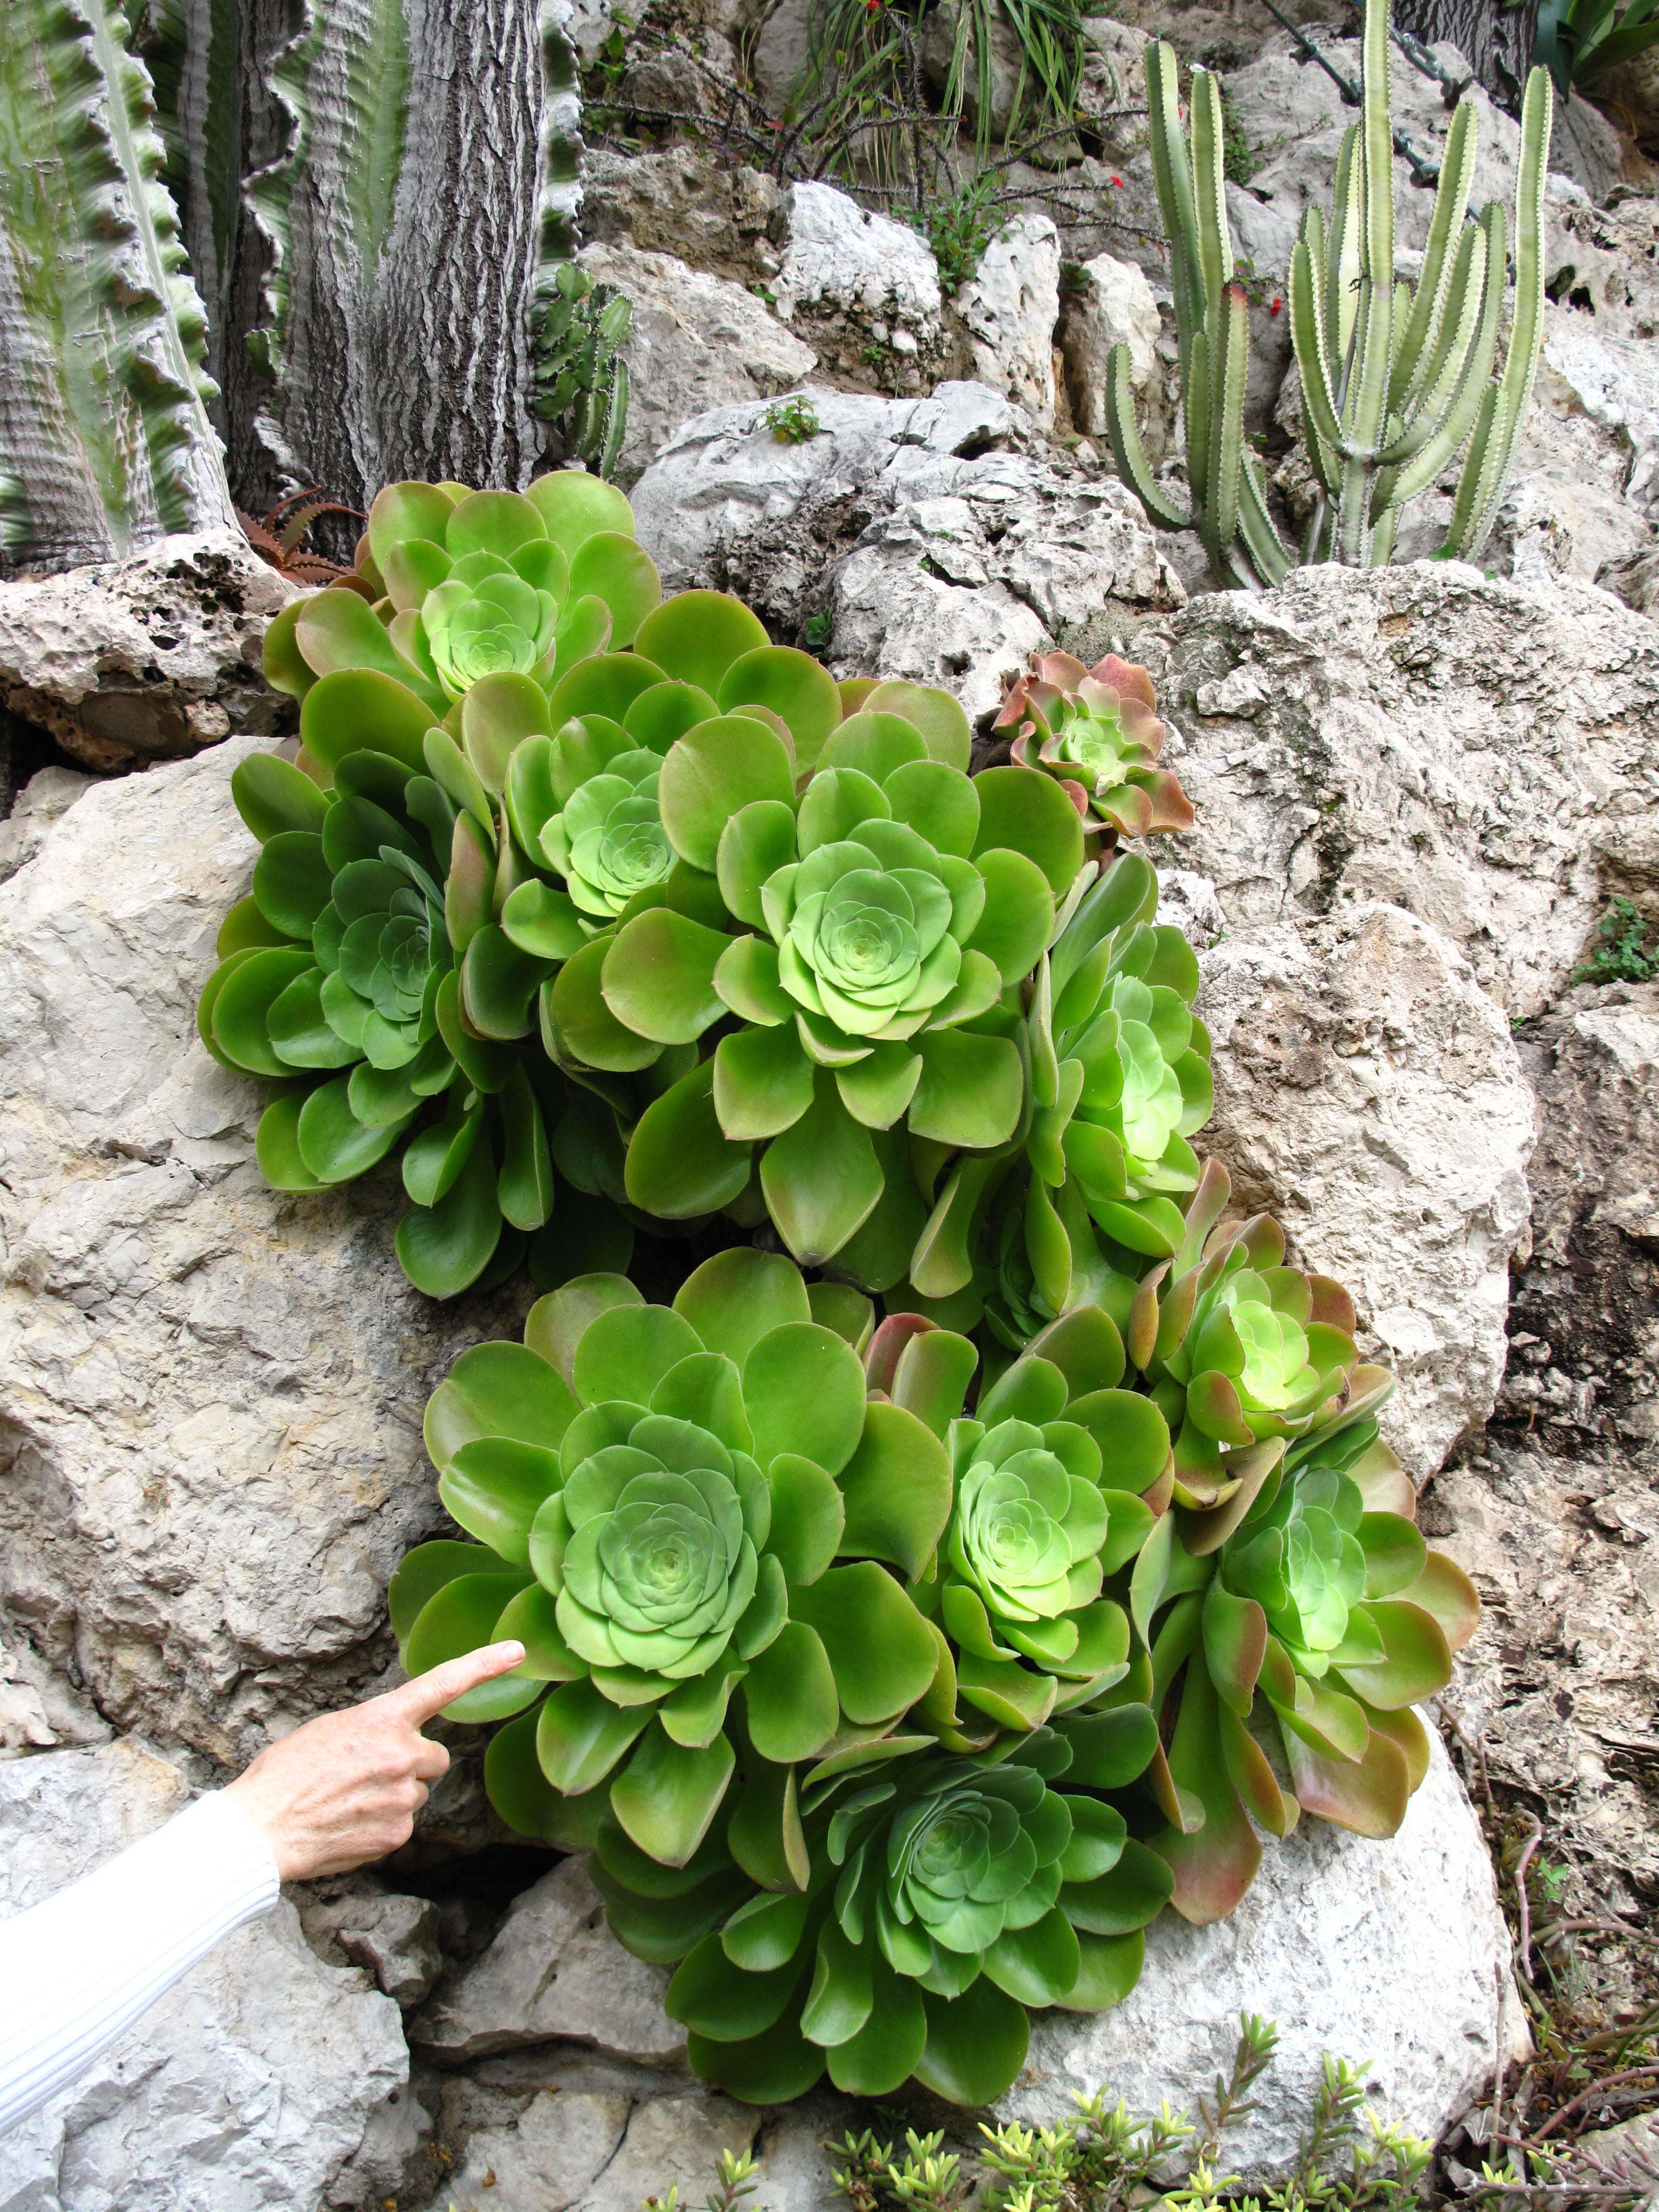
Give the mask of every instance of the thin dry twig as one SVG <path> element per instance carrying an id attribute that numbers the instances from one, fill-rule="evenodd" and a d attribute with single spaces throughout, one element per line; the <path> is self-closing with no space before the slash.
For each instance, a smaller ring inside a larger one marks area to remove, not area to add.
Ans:
<path id="1" fill-rule="evenodd" d="M 1543 1839 L 1542 1826 L 1535 1815 L 1529 1813 L 1526 1815 L 1531 1825 L 1531 1831 L 1520 1856 L 1514 1875 L 1518 1905 L 1519 1939 L 1518 1956 L 1520 1970 L 1524 1976 L 1530 1973 L 1530 1911 L 1525 1877 L 1528 1867 Z"/>
<path id="2" fill-rule="evenodd" d="M 1528 2141 L 1528 2148 L 1540 2144 L 1566 2118 L 1607 2091 L 1632 2081 L 1659 2075 L 1659 2062 L 1650 2063 L 1602 2077 L 1558 2110 Z"/>

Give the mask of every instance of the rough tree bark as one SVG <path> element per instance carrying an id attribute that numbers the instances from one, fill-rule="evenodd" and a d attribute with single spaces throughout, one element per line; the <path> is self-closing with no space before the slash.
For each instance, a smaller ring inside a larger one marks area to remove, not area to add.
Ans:
<path id="1" fill-rule="evenodd" d="M 1482 86 L 1498 104 L 1517 115 L 1532 57 L 1535 9 L 1532 0 L 1519 0 L 1519 5 L 1505 6 L 1503 0 L 1395 0 L 1395 25 L 1429 44 L 1448 40 L 1461 50 Z"/>

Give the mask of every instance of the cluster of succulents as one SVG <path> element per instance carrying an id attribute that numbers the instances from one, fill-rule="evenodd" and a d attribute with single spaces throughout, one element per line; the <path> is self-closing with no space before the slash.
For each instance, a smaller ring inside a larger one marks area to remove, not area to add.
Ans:
<path id="1" fill-rule="evenodd" d="M 425 1430 L 445 1505 L 470 1539 L 421 1545 L 393 1578 L 392 1615 L 410 1672 L 507 1636 L 526 1644 L 523 1665 L 449 1709 L 456 1720 L 503 1721 L 485 1757 L 490 1798 L 514 1830 L 563 1848 L 587 1848 L 614 1932 L 641 1958 L 677 1966 L 665 2000 L 701 2077 L 756 2104 L 799 2096 L 825 2074 L 842 2092 L 887 2095 L 912 2076 L 955 2102 L 983 2105 L 1011 2085 L 1026 2056 L 1030 2008 L 1099 2010 L 1121 2001 L 1141 1971 L 1145 1928 L 1167 1904 L 1197 1922 L 1231 1911 L 1260 1863 L 1255 1826 L 1284 1835 L 1304 1809 L 1369 1835 L 1393 1833 L 1427 1766 L 1427 1737 L 1409 1705 L 1443 1685 L 1479 1611 L 1466 1578 L 1418 1535 L 1412 1486 L 1376 1433 L 1387 1374 L 1359 1364 L 1340 1291 L 1286 1267 L 1273 1224 L 1224 1217 L 1225 1179 L 1207 1169 L 1192 1198 L 1181 1251 L 1146 1269 L 1121 1328 L 1099 1304 L 1075 1304 L 993 1376 L 969 1338 L 799 1271 L 787 1257 L 738 1245 L 700 1265 L 665 1309 L 613 1273 L 576 1278 L 537 1303 L 520 1343 L 468 1351 L 430 1402 Z"/>
<path id="2" fill-rule="evenodd" d="M 275 1083 L 257 1146 L 266 1176 L 295 1192 L 343 1182 L 398 1154 L 409 1200 L 397 1247 L 410 1277 L 435 1296 L 501 1280 L 526 1259 L 540 1291 L 521 1340 L 466 1351 L 429 1403 L 425 1440 L 456 1534 L 420 1545 L 393 1577 L 391 1616 L 410 1671 L 510 1637 L 526 1659 L 449 1710 L 493 1728 L 484 1778 L 501 1818 L 527 1838 L 587 1850 L 617 1936 L 674 1972 L 666 1999 L 700 2074 L 738 2096 L 770 2103 L 813 2084 L 884 2095 L 911 2077 L 967 2104 L 1000 2094 L 1024 2058 L 1030 2007 L 1115 2004 L 1139 1973 L 1144 1929 L 1165 1905 L 1202 1922 L 1237 1904 L 1272 1834 L 1310 1812 L 1370 1835 L 1395 1831 L 1428 1759 L 1413 1704 L 1443 1684 L 1479 1611 L 1468 1581 L 1417 1534 L 1413 1493 L 1376 1421 L 1391 1378 L 1359 1359 L 1353 1304 L 1336 1283 L 1289 1266 L 1277 1224 L 1229 1212 L 1227 1177 L 1193 1148 L 1212 1104 L 1197 964 L 1135 840 L 1188 820 L 1144 669 L 1040 656 L 1003 711 L 1012 757 L 970 776 L 968 722 L 947 694 L 905 683 L 839 682 L 723 593 L 662 595 L 619 493 L 574 471 L 511 495 L 400 484 L 375 501 L 353 574 L 284 611 L 266 641 L 270 676 L 301 702 L 299 758 L 250 753 L 232 787 L 261 851 L 200 1004 L 203 1040 L 225 1063 Z M 649 1304 L 627 1276 L 635 1227 L 696 1233 L 701 1257 L 668 1305 Z"/>

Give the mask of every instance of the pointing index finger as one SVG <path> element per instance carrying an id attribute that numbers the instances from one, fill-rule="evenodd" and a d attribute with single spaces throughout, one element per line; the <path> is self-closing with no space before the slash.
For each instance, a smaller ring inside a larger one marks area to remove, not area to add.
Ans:
<path id="1" fill-rule="evenodd" d="M 404 1717 L 418 1728 L 468 1691 L 512 1670 L 526 1656 L 523 1644 L 510 1640 L 494 1644 L 440 1664 L 389 1694 Z"/>

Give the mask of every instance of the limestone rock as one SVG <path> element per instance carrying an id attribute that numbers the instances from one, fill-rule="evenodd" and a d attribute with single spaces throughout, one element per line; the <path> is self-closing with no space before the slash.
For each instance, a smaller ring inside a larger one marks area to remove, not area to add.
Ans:
<path id="1" fill-rule="evenodd" d="M 819 316 L 843 314 L 907 332 L 927 351 L 938 346 L 941 304 L 937 264 L 927 240 L 908 225 L 862 208 L 846 194 L 826 184 L 809 182 L 793 185 L 786 202 L 787 241 L 775 289 L 780 317 L 789 322 L 804 308 Z"/>
<path id="2" fill-rule="evenodd" d="M 1109 357 L 1115 343 L 1127 343 L 1131 356 L 1131 381 L 1143 443 L 1153 465 L 1162 459 L 1170 429 L 1162 415 L 1163 366 L 1157 351 L 1162 327 L 1157 301 L 1144 272 L 1135 264 L 1103 253 L 1082 264 L 1076 289 L 1066 294 L 1058 334 L 1073 422 L 1079 431 L 1100 440 L 1107 434 L 1107 419 L 1104 398 Z"/>
<path id="3" fill-rule="evenodd" d="M 1635 1901 L 1659 1881 L 1659 1817 L 1640 1778 L 1655 1756 L 1659 1674 L 1659 983 L 1582 985 L 1517 1036 L 1522 1065 L 1537 1094 L 1542 1133 L 1532 1162 L 1532 1253 L 1511 1293 L 1509 1371 L 1483 1448 L 1435 1484 L 1435 1530 L 1477 1582 L 1494 1626 L 1469 1650 L 1452 1700 L 1470 1737 L 1482 1735 L 1492 1773 L 1537 1797 L 1551 1832 Z"/>
<path id="4" fill-rule="evenodd" d="M 9 817 L 0 824 L 0 881 L 5 881 L 37 853 L 48 830 L 94 781 L 94 778 L 64 768 L 49 767 L 38 771 L 15 799 Z"/>
<path id="5" fill-rule="evenodd" d="M 623 243 L 586 246 L 579 258 L 589 274 L 623 292 L 634 304 L 630 331 L 623 349 L 630 373 L 629 407 L 620 477 L 626 483 L 648 464 L 682 422 L 714 405 L 777 393 L 796 385 L 817 366 L 817 355 L 741 285 L 690 268 L 673 255 L 641 251 Z"/>
<path id="6" fill-rule="evenodd" d="M 396 2182 L 422 2116 L 408 2091 L 408 2062 L 396 2007 L 351 1973 L 324 1966 L 304 1947 L 293 1907 L 286 1901 L 230 1936 L 152 2007 L 105 2056 L 7 2137 L 0 2169 L 0 2212 L 228 2212 L 231 2206 L 281 2204 L 286 2212 L 380 2202 Z M 188 1802 L 189 1793 L 175 1768 L 125 1741 L 92 1751 L 53 1752 L 0 1768 L 0 1917 L 25 1909 L 149 1832 Z"/>
<path id="7" fill-rule="evenodd" d="M 223 915 L 247 888 L 256 848 L 231 805 L 230 773 L 254 741 L 234 738 L 200 757 L 88 788 L 0 893 L 0 1223 L 5 1249 L 0 1286 L 0 1600 L 40 1652 L 86 1684 L 107 1720 L 228 1764 L 252 1756 L 267 1733 L 358 1692 L 386 1667 L 385 1587 L 402 1553 L 443 1522 L 418 1438 L 426 1397 L 466 1344 L 518 1330 L 524 1293 L 438 1307 L 408 1285 L 392 1250 L 402 1187 L 391 1170 L 334 1194 L 289 1197 L 266 1188 L 252 1156 L 263 1087 L 219 1069 L 197 1040 L 194 1008 Z"/>
<path id="8" fill-rule="evenodd" d="M 957 294 L 954 306 L 968 332 L 969 352 L 975 378 L 1018 402 L 1045 430 L 1054 428 L 1055 404 L 1054 343 L 1060 313 L 1060 246 L 1058 231 L 1048 216 L 1028 214 L 1016 217 L 988 245 L 976 270 Z"/>
<path id="9" fill-rule="evenodd" d="M 514 1900 L 490 1946 L 480 1957 L 451 1971 L 409 2027 L 412 2042 L 445 2064 L 459 2063 L 523 2045 L 559 2039 L 582 2042 L 623 2057 L 659 2062 L 684 2053 L 684 2030 L 668 2020 L 661 2007 L 670 1972 L 634 1959 L 612 1936 L 582 1857 L 568 1858 Z"/>
<path id="10" fill-rule="evenodd" d="M 1303 1264 L 1337 1277 L 1354 1296 L 1364 1335 L 1395 1370 L 1399 1388 L 1380 1416 L 1384 1432 L 1419 1484 L 1487 1419 L 1504 1369 L 1510 1260 L 1527 1231 L 1526 1163 L 1534 1140 L 1533 1105 L 1504 1018 L 1441 933 L 1395 906 L 1339 907 L 1326 921 L 1236 927 L 1203 960 L 1200 1008 L 1215 1042 L 1216 1111 L 1204 1143 L 1231 1175 L 1236 1204 L 1276 1213 Z"/>
<path id="11" fill-rule="evenodd" d="M 1352 900 L 1401 904 L 1442 932 L 1471 963 L 1480 982 L 1513 1018 L 1526 1018 L 1553 1001 L 1594 937 L 1608 887 L 1647 881 L 1658 861 L 1650 825 L 1659 794 L 1659 640 L 1647 622 L 1593 586 L 1568 578 L 1533 589 L 1487 580 L 1463 565 L 1420 562 L 1364 573 L 1328 566 L 1297 571 L 1272 594 L 1212 593 L 1136 632 L 1132 648 L 1151 668 L 1182 745 L 1172 756 L 1197 810 L 1197 828 L 1182 842 L 1181 862 L 1213 878 L 1233 929 L 1323 914 Z"/>
<path id="12" fill-rule="evenodd" d="M 809 58 L 813 14 L 811 0 L 769 0 L 758 12 L 761 21 L 754 39 L 750 64 L 755 82 L 772 116 L 780 118 L 805 74 Z"/>
<path id="13" fill-rule="evenodd" d="M 294 724 L 293 703 L 264 686 L 260 662 L 266 624 L 294 592 L 236 532 L 217 531 L 161 538 L 132 557 L 39 580 L 0 583 L 0 704 L 43 729 L 72 757 L 102 773 L 192 754 L 232 733 L 281 732 Z"/>
<path id="14" fill-rule="evenodd" d="M 308 1942 L 325 1956 L 331 1956 L 331 1943 L 343 1959 L 368 1969 L 379 1988 L 406 2012 L 424 2001 L 443 1966 L 440 1910 L 429 1899 L 384 1892 L 372 1886 L 372 1878 L 359 1875 L 346 1894 L 301 1906 L 301 1921 Z"/>
<path id="15" fill-rule="evenodd" d="M 765 428 L 759 406 L 715 410 L 683 428 L 635 487 L 634 500 L 641 538 L 652 546 L 668 589 L 699 583 L 738 591 L 780 634 L 799 635 L 810 617 L 823 612 L 833 625 L 828 655 L 837 673 L 902 676 L 953 689 L 973 719 L 989 716 L 1032 650 L 1102 616 L 1179 604 L 1184 594 L 1131 494 L 1115 480 L 1093 479 L 1021 452 L 1025 417 L 984 385 L 950 382 L 916 403 L 811 392 L 820 434 L 799 443 L 781 442 Z"/>
<path id="16" fill-rule="evenodd" d="M 1087 2095 L 1103 2084 L 1139 2118 L 1155 2115 L 1166 2095 L 1173 2109 L 1193 2108 L 1231 2065 L 1242 2009 L 1264 2015 L 1279 2028 L 1279 2056 L 1254 2093 L 1255 2112 L 1224 2139 L 1224 2164 L 1250 2180 L 1295 2163 L 1327 2053 L 1370 2064 L 1366 2097 L 1379 2118 L 1431 2142 L 1492 2071 L 1497 2011 L 1496 1973 L 1509 1978 L 1510 1948 L 1479 1826 L 1441 1745 L 1431 1735 L 1430 1771 L 1395 1839 L 1370 1842 L 1311 1819 L 1284 1842 L 1267 1841 L 1257 1881 L 1230 1919 L 1194 1929 L 1167 1912 L 1148 1930 L 1146 1967 L 1136 1990 L 1115 2010 L 1069 2020 L 1057 2012 L 1036 2016 L 1027 2067 L 1002 2109 L 1028 2125 L 1074 2118 L 1073 2091 Z M 1505 2011 L 1510 2056 L 1528 2049 L 1518 1993 L 1510 1984 Z"/>
<path id="17" fill-rule="evenodd" d="M 628 156 L 599 146 L 587 149 L 583 157 L 582 229 L 588 240 L 675 255 L 699 270 L 725 276 L 744 285 L 775 273 L 780 264 L 764 234 L 781 205 L 781 193 L 775 179 L 750 167 L 722 167 L 704 148 L 678 143 L 647 155 Z"/>

